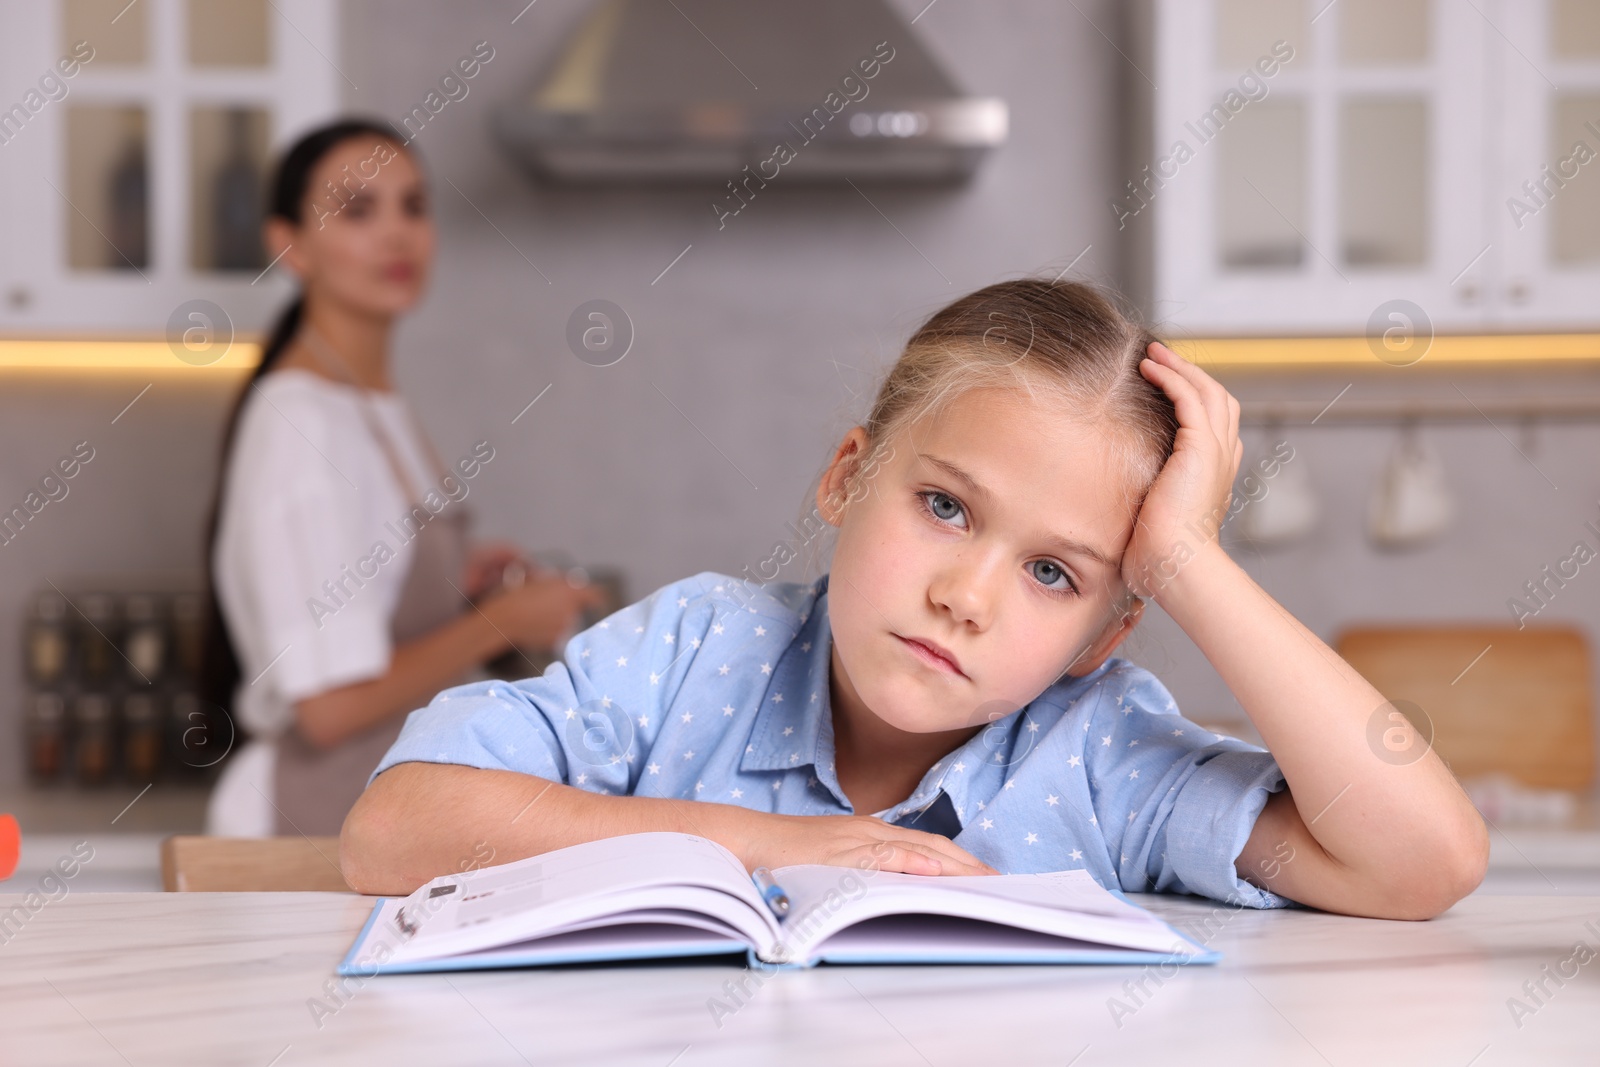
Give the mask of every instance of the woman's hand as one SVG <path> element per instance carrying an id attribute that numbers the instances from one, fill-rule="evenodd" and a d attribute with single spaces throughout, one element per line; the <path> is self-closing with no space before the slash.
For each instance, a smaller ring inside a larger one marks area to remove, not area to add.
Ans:
<path id="1" fill-rule="evenodd" d="M 588 583 L 575 584 L 562 572 L 541 570 L 529 576 L 524 583 L 495 594 L 482 604 L 483 612 L 503 635 L 517 647 L 538 650 L 552 649 L 574 627 L 585 609 L 605 605 L 604 591 Z"/>
<path id="2" fill-rule="evenodd" d="M 1145 497 L 1122 563 L 1122 580 L 1136 596 L 1155 596 L 1176 577 L 1183 566 L 1216 540 L 1229 505 L 1232 484 L 1244 450 L 1238 434 L 1240 403 L 1210 376 L 1160 343 L 1153 343 L 1139 366 L 1142 373 L 1173 400 L 1179 424 L 1174 450 Z"/>
<path id="3" fill-rule="evenodd" d="M 508 566 L 515 563 L 527 566 L 527 561 L 520 547 L 511 542 L 495 541 L 474 545 L 465 564 L 462 582 L 464 590 L 469 599 L 477 599 L 501 584 L 503 573 Z"/>
<path id="4" fill-rule="evenodd" d="M 748 866 L 774 868 L 796 864 L 821 864 L 923 875 L 986 875 L 1000 873 L 940 835 L 898 827 L 873 816 L 761 815 L 747 822 L 746 842 L 734 849 Z"/>

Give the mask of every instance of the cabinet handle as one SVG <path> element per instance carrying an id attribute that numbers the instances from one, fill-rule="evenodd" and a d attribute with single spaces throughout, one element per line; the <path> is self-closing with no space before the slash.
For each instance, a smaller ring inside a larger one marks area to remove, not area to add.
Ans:
<path id="1" fill-rule="evenodd" d="M 1530 290 L 1526 282 L 1522 280 L 1515 280 L 1507 287 L 1507 296 L 1513 304 L 1521 304 L 1526 303 L 1530 296 Z"/>
<path id="2" fill-rule="evenodd" d="M 1460 302 L 1469 305 L 1476 305 L 1479 301 L 1482 292 L 1476 281 L 1468 280 L 1460 285 L 1458 289 Z"/>

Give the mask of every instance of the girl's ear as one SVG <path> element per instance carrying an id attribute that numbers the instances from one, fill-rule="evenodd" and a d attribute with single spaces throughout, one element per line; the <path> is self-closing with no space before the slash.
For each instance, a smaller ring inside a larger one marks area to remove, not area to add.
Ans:
<path id="1" fill-rule="evenodd" d="M 851 492 L 869 443 L 865 429 L 856 425 L 845 435 L 818 485 L 816 501 L 819 514 L 831 525 L 841 525 L 847 504 L 853 499 Z"/>

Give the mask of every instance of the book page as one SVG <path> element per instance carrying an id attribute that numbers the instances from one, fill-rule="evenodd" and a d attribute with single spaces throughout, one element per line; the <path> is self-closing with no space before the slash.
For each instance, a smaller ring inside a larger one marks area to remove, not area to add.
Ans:
<path id="1" fill-rule="evenodd" d="M 601 920 L 626 921 L 627 914 L 640 908 L 672 908 L 702 912 L 745 934 L 753 946 L 765 946 L 773 939 L 776 923 L 739 860 L 719 844 L 692 834 L 644 833 L 597 840 L 513 862 L 434 879 L 379 918 L 395 927 L 403 939 L 392 955 L 396 960 L 436 958 L 527 940 Z"/>
<path id="2" fill-rule="evenodd" d="M 871 919 L 846 927 L 815 946 L 814 954 L 827 963 L 1102 963 L 1135 962 L 1153 959 L 1148 950 L 1110 947 L 1100 943 L 1052 935 L 970 919 L 927 915 L 894 915 Z"/>
<path id="3" fill-rule="evenodd" d="M 775 870 L 774 877 L 792 900 L 789 914 L 779 926 L 788 959 L 809 958 L 826 939 L 856 923 L 886 915 L 939 915 L 978 920 L 1086 942 L 1185 956 L 1200 952 L 1154 915 L 1113 896 L 1084 871 L 992 876 L 925 876 L 817 865 L 802 865 Z"/>

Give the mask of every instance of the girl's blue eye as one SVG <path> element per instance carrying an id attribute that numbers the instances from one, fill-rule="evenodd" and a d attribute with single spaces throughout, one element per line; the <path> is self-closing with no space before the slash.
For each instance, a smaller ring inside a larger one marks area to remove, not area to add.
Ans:
<path id="1" fill-rule="evenodd" d="M 953 525 L 965 525 L 955 521 L 963 515 L 962 505 L 947 494 L 937 491 L 929 491 L 919 494 L 926 508 L 939 521 Z"/>
<path id="2" fill-rule="evenodd" d="M 1049 590 L 1062 593 L 1077 592 L 1076 587 L 1060 564 L 1048 559 L 1034 560 L 1028 565 L 1033 577 Z"/>

